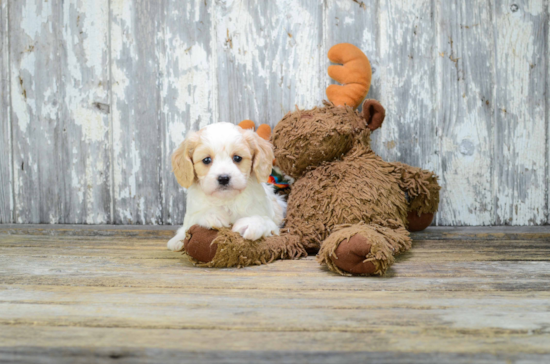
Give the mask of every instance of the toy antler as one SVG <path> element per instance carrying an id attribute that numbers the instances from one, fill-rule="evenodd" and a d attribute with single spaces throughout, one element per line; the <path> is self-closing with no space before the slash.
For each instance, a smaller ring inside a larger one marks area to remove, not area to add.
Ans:
<path id="1" fill-rule="evenodd" d="M 269 141 L 271 134 L 271 127 L 267 124 L 261 124 L 256 131 L 257 134 L 262 138 Z M 252 121 L 247 119 L 242 121 L 238 124 L 241 128 L 246 129 L 251 129 L 253 132 L 255 129 L 255 123 Z"/>
<path id="2" fill-rule="evenodd" d="M 328 57 L 331 62 L 342 64 L 343 65 L 332 65 L 328 67 L 328 73 L 330 77 L 343 85 L 331 85 L 326 89 L 326 93 L 329 100 L 338 106 L 342 106 L 346 105 L 357 108 L 366 96 L 370 87 L 372 73 L 370 63 L 367 57 L 360 49 L 353 45 L 348 43 L 341 43 L 332 47 L 328 53 Z"/>

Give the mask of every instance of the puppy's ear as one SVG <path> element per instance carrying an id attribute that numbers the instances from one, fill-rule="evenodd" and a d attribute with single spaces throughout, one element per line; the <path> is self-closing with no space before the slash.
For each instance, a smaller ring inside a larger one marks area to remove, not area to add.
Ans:
<path id="1" fill-rule="evenodd" d="M 174 174 L 179 184 L 184 188 L 188 188 L 192 185 L 195 176 L 192 158 L 192 152 L 198 141 L 198 137 L 197 133 L 193 133 L 181 143 L 179 147 L 174 152 L 172 155 L 172 166 Z"/>
<path id="2" fill-rule="evenodd" d="M 260 182 L 267 182 L 272 171 L 274 155 L 272 145 L 252 131 L 246 131 L 245 136 L 253 152 L 253 163 L 252 168 L 259 183 Z"/>

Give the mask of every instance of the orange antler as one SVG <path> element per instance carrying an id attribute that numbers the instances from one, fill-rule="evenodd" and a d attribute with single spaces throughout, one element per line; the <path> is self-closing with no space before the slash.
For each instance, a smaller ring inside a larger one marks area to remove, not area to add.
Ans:
<path id="1" fill-rule="evenodd" d="M 357 108 L 366 96 L 370 87 L 372 73 L 370 63 L 367 57 L 360 49 L 353 45 L 348 43 L 341 43 L 332 47 L 328 53 L 328 57 L 331 62 L 342 64 L 343 65 L 332 65 L 328 67 L 328 73 L 330 77 L 343 85 L 331 85 L 326 89 L 326 93 L 329 100 L 338 106 L 342 106 L 346 105 Z"/>

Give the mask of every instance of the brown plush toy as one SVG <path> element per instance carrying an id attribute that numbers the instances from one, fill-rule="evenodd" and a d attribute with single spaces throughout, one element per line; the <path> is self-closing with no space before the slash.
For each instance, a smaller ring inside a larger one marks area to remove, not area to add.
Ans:
<path id="1" fill-rule="evenodd" d="M 375 100 L 364 100 L 362 114 L 354 110 L 366 95 L 370 86 L 371 70 L 368 58 L 352 44 L 338 44 L 329 51 L 329 60 L 343 65 L 329 67 L 329 75 L 344 85 L 331 85 L 327 90 L 328 100 L 322 107 L 288 113 L 274 128 L 272 138 L 277 165 L 286 174 L 296 179 L 289 196 L 286 223 L 280 235 L 253 241 L 246 240 L 229 229 L 209 230 L 195 225 L 190 229 L 184 242 L 185 253 L 199 266 L 218 267 L 244 266 L 268 263 L 276 259 L 296 259 L 318 251 L 317 262 L 342 275 L 384 274 L 396 256 L 412 247 L 409 232 L 425 229 L 431 222 L 439 204 L 439 187 L 435 173 L 399 163 L 385 162 L 371 150 L 370 133 L 382 125 L 386 110 Z"/>

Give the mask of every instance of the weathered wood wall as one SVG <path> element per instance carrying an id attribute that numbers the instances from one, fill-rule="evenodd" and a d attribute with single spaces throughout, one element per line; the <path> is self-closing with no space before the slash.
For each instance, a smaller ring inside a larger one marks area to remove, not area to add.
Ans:
<path id="1" fill-rule="evenodd" d="M 246 118 L 273 125 L 289 110 L 319 105 L 328 84 L 326 51 L 336 42 L 353 42 L 370 57 L 374 72 L 370 97 L 379 99 L 387 108 L 388 120 L 374 138 L 375 148 L 383 157 L 433 169 L 441 176 L 442 198 L 436 225 L 548 224 L 550 179 L 548 171 L 549 151 L 549 0 L 406 0 L 215 0 L 6 0 L 0 1 L 0 94 L 0 223 L 178 224 L 183 221 L 185 197 L 171 173 L 169 157 L 187 131 L 218 121 L 238 122 Z"/>

